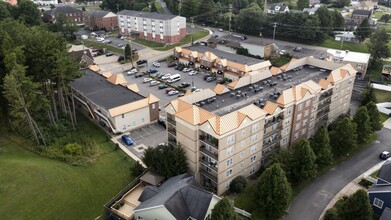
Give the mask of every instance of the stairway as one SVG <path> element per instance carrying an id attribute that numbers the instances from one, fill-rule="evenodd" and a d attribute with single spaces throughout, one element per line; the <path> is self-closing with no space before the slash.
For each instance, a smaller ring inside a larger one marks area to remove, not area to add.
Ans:
<path id="1" fill-rule="evenodd" d="M 361 100 L 362 95 L 361 95 L 363 91 L 363 89 L 364 91 L 368 82 L 367 80 L 363 80 L 356 78 L 354 84 L 352 95 L 352 99 L 355 100 Z"/>

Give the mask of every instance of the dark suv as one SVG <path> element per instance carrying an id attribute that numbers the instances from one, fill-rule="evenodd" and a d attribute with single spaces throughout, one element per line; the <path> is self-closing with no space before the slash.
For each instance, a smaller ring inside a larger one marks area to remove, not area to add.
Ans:
<path id="1" fill-rule="evenodd" d="M 147 60 L 139 60 L 136 62 L 137 64 L 138 65 L 146 64 L 147 62 Z"/>

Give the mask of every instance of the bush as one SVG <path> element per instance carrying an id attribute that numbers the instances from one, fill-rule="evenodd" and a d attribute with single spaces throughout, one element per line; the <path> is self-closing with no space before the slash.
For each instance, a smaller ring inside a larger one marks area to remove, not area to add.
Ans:
<path id="1" fill-rule="evenodd" d="M 139 162 L 138 160 L 131 168 L 130 166 L 130 169 L 132 176 L 136 177 L 143 173 L 145 169 Z"/>
<path id="2" fill-rule="evenodd" d="M 337 220 L 338 218 L 338 216 L 336 208 L 331 208 L 327 210 L 325 214 L 323 219 L 326 220 Z"/>
<path id="3" fill-rule="evenodd" d="M 67 154 L 75 156 L 79 156 L 83 154 L 83 150 L 81 146 L 79 144 L 75 143 L 70 143 L 72 144 L 67 144 L 64 148 L 64 152 Z"/>
<path id="4" fill-rule="evenodd" d="M 238 176 L 234 179 L 233 180 L 230 185 L 230 191 L 236 193 L 240 193 L 246 188 L 247 184 L 247 180 L 242 176 Z"/>

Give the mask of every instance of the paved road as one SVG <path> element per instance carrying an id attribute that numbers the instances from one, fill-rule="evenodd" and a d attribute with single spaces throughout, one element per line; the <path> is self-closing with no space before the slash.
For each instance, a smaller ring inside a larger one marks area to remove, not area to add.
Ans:
<path id="1" fill-rule="evenodd" d="M 336 194 L 346 185 L 358 176 L 379 162 L 378 154 L 384 150 L 391 150 L 391 130 L 384 128 L 378 132 L 378 137 L 376 141 L 372 143 L 369 147 L 331 170 L 324 175 L 318 178 L 303 190 L 296 197 L 291 204 L 288 211 L 288 216 L 284 217 L 284 220 L 315 220 L 319 218 L 324 209 L 334 196 Z"/>

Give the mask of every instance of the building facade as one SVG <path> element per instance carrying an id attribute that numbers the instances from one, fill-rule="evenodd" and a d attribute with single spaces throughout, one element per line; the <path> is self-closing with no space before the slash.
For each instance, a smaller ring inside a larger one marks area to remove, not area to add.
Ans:
<path id="1" fill-rule="evenodd" d="M 80 24 L 84 22 L 84 20 L 83 11 L 79 9 L 69 6 L 65 6 L 67 5 L 63 6 L 58 6 L 51 10 L 45 11 L 43 14 L 43 18 L 45 22 L 55 23 L 57 18 L 60 14 L 62 14 L 69 19 L 74 22 L 78 24 Z"/>
<path id="2" fill-rule="evenodd" d="M 118 17 L 116 14 L 109 11 L 104 11 L 101 10 L 97 11 L 89 11 L 85 12 L 84 17 L 85 26 L 89 28 L 91 30 L 113 30 L 117 28 L 118 26 Z"/>
<path id="3" fill-rule="evenodd" d="M 202 102 L 209 102 L 215 95 L 222 106 L 229 98 L 229 93 L 238 94 L 236 90 L 229 89 L 228 96 L 214 94 L 207 90 L 187 95 L 171 102 L 165 106 L 167 114 L 167 123 L 168 143 L 172 145 L 179 144 L 185 149 L 190 171 L 204 187 L 220 195 L 228 189 L 231 182 L 236 176 L 241 175 L 247 177 L 253 174 L 262 166 L 268 163 L 273 152 L 290 146 L 302 139 L 311 137 L 319 126 L 329 124 L 341 114 L 348 112 L 354 79 L 357 71 L 349 64 L 345 65 L 336 65 L 330 62 L 311 58 L 303 58 L 298 60 L 294 60 L 282 67 L 281 71 L 286 73 L 299 66 L 308 65 L 332 69 L 326 76 L 321 78 L 318 83 L 311 80 L 284 90 L 275 102 L 268 101 L 261 107 L 250 102 L 239 108 L 230 106 L 228 111 L 212 110 L 219 107 L 218 105 L 206 106 Z M 241 91 L 252 90 L 255 83 L 268 78 L 261 78 L 254 82 L 249 81 L 248 85 L 240 87 Z M 241 77 L 232 83 L 243 81 Z M 238 105 L 238 100 L 233 106 Z"/>
<path id="4" fill-rule="evenodd" d="M 369 61 L 371 54 L 367 53 L 353 52 L 348 50 L 344 50 L 328 49 L 326 53 L 326 60 L 328 61 L 340 63 L 345 64 L 350 64 L 356 69 L 358 73 L 356 74 L 362 79 L 364 79 L 366 74 L 369 63 Z"/>
<path id="5" fill-rule="evenodd" d="M 186 30 L 186 18 L 181 16 L 164 14 L 145 12 L 134 11 L 128 10 L 124 10 L 118 13 L 118 25 L 121 33 L 125 35 L 131 35 L 135 37 L 152 41 L 166 44 L 166 43 L 170 44 L 177 43 L 185 37 L 187 33 Z"/>

